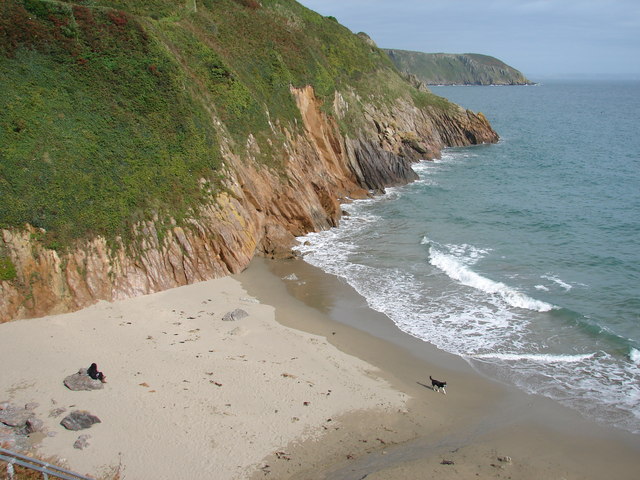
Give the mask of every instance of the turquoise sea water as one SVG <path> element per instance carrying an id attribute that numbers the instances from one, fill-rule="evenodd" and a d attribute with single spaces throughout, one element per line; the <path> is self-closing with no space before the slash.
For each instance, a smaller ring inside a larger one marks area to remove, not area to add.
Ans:
<path id="1" fill-rule="evenodd" d="M 440 160 L 415 164 L 420 180 L 405 187 L 388 189 L 386 195 L 344 206 L 349 213 L 338 228 L 308 235 L 300 249 L 306 261 L 343 278 L 360 292 L 373 308 L 384 313 L 404 331 L 464 358 L 486 374 L 555 399 L 603 422 L 640 434 L 640 129 L 640 82 L 566 82 L 556 81 L 530 87 L 434 87 L 433 92 L 487 116 L 502 140 L 497 144 L 445 150 Z"/>

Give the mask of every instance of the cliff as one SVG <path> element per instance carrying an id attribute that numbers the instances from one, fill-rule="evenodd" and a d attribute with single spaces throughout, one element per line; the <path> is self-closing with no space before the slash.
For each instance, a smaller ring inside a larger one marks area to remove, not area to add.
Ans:
<path id="1" fill-rule="evenodd" d="M 100 300 L 117 300 L 242 271 L 255 254 L 277 257 L 289 256 L 296 236 L 337 225 L 341 214 L 340 203 L 382 191 L 386 186 L 406 184 L 416 178 L 410 164 L 418 159 L 435 158 L 443 147 L 495 142 L 498 138 L 485 118 L 414 87 L 401 78 L 383 53 L 329 18 L 324 18 L 289 0 L 219 0 L 188 2 L 155 1 L 151 7 L 122 1 L 62 2 L 4 1 L 0 19 L 0 89 L 7 93 L 0 101 L 0 228 L 0 321 L 79 309 Z"/>
<path id="2" fill-rule="evenodd" d="M 519 71 L 499 60 L 490 56 L 469 53 L 463 54 L 428 53 L 391 49 L 387 49 L 386 51 L 394 64 L 399 70 L 407 74 L 415 75 L 419 80 L 428 85 L 530 85 L 534 84 Z"/>

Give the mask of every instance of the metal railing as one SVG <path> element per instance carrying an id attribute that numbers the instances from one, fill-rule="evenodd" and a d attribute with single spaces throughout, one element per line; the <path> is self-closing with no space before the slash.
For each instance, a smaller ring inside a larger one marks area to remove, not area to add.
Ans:
<path id="1" fill-rule="evenodd" d="M 76 473 L 37 459 L 23 455 L 1 448 L 0 449 L 0 461 L 7 462 L 7 479 L 14 480 L 14 465 L 18 465 L 38 472 L 42 473 L 45 480 L 50 476 L 65 480 L 95 480 L 93 479 Z"/>

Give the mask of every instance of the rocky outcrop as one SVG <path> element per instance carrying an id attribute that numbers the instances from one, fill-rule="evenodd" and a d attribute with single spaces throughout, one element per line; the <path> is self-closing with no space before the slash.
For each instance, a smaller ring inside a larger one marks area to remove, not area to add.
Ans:
<path id="1" fill-rule="evenodd" d="M 357 165 L 357 177 L 360 184 L 372 190 L 379 192 L 383 191 L 386 186 L 393 186 L 402 185 L 410 181 L 417 179 L 417 174 L 411 169 L 411 162 L 408 158 L 398 155 L 386 150 L 381 150 L 378 145 L 362 139 L 359 139 L 349 142 Z"/>
<path id="2" fill-rule="evenodd" d="M 350 92 L 337 93 L 334 102 L 335 118 L 325 114 L 311 87 L 292 89 L 304 124 L 303 134 L 274 124 L 274 132 L 284 136 L 285 172 L 275 172 L 247 158 L 240 158 L 223 146 L 228 171 L 226 190 L 185 224 L 175 225 L 160 236 L 153 221 L 137 224 L 135 245 L 111 244 L 98 237 L 63 255 L 31 240 L 40 232 L 30 226 L 17 230 L 2 230 L 0 245 L 15 267 L 16 278 L 0 282 L 0 321 L 76 310 L 101 300 L 111 301 L 154 292 L 238 272 L 245 268 L 255 254 L 276 257 L 289 256 L 296 236 L 336 226 L 340 219 L 342 202 L 380 192 L 387 186 L 406 184 L 416 178 L 410 163 L 421 158 L 436 158 L 443 147 L 495 142 L 498 138 L 484 116 L 455 107 L 450 110 L 419 108 L 405 100 L 386 108 L 364 105 L 363 126 L 354 139 L 340 133 L 337 121 L 351 102 L 357 101 Z"/>

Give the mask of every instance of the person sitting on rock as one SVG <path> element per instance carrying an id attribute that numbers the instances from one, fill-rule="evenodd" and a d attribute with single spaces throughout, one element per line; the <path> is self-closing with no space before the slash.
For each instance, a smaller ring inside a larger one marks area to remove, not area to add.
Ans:
<path id="1" fill-rule="evenodd" d="M 103 383 L 106 383 L 106 377 L 102 372 L 98 371 L 96 363 L 92 363 L 90 367 L 88 368 L 87 373 L 91 378 L 95 380 L 99 380 Z"/>

